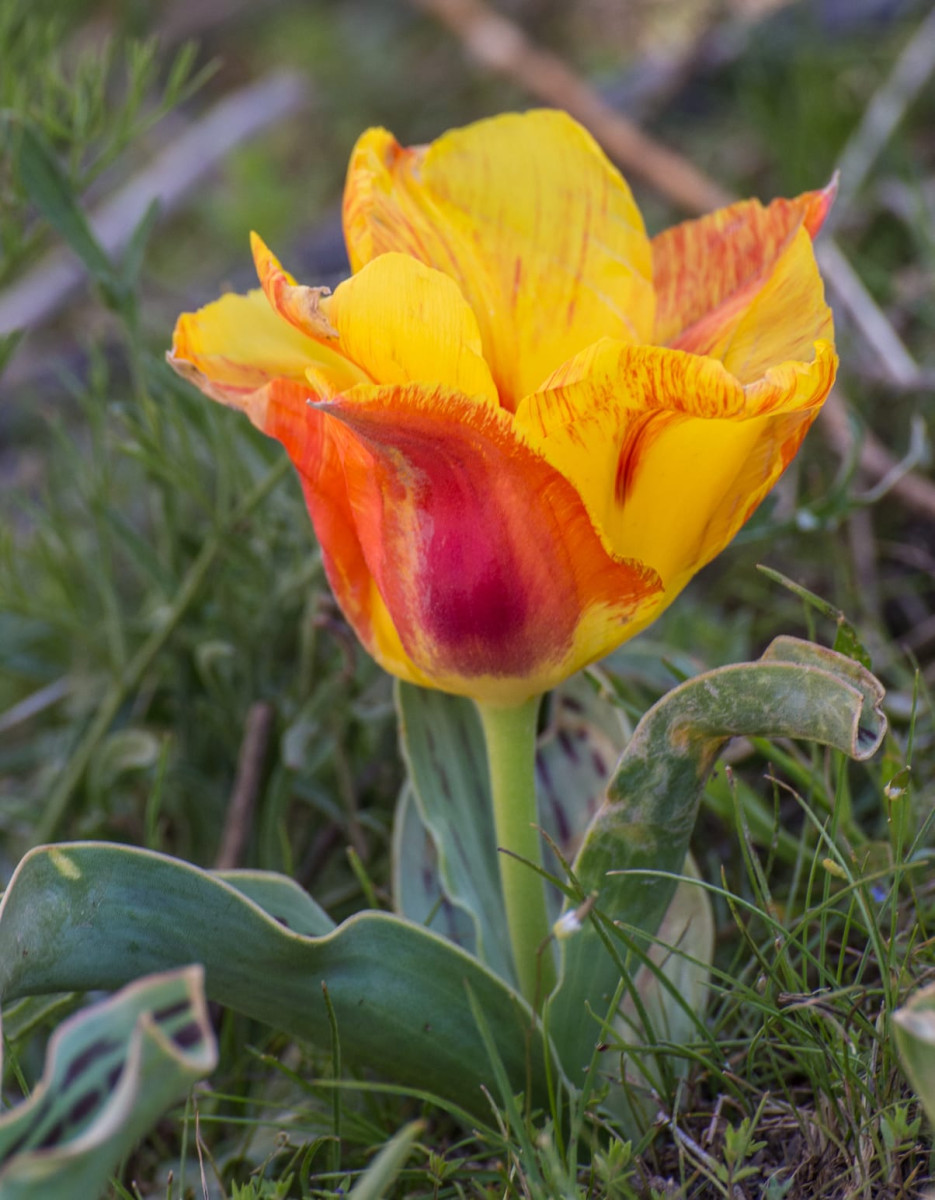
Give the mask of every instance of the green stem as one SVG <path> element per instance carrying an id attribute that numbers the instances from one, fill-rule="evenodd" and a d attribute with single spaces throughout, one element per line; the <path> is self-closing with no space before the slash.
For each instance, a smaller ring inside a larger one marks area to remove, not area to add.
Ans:
<path id="1" fill-rule="evenodd" d="M 539 695 L 517 707 L 506 708 L 478 703 L 487 746 L 500 874 L 508 929 L 519 986 L 524 997 L 537 1009 L 555 985 L 554 963 L 547 943 L 550 933 L 544 880 L 535 868 L 543 866 L 535 788 L 535 756 Z"/>

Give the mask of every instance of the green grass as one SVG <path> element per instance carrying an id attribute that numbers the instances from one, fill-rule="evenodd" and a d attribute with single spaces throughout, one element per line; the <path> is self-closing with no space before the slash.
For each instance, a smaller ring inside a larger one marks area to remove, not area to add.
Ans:
<path id="1" fill-rule="evenodd" d="M 223 176 L 153 236 L 131 296 L 83 299 L 18 350 L 0 419 L 0 876 L 37 840 L 96 837 L 147 845 L 210 866 L 222 838 L 242 735 L 252 704 L 272 704 L 275 730 L 256 799 L 244 863 L 292 873 L 337 919 L 388 895 L 391 815 L 401 780 L 389 683 L 358 647 L 330 598 L 297 485 L 272 444 L 174 379 L 161 360 L 174 315 L 247 267 L 245 228 L 268 225 L 286 250 L 326 220 L 338 198 L 348 147 L 366 123 L 386 123 L 408 142 L 524 99 L 505 83 L 479 79 L 446 35 L 406 7 L 364 0 L 351 4 L 275 5 L 269 18 L 235 17 L 206 31 L 197 64 L 119 40 L 157 25 L 160 6 L 67 5 L 60 20 L 17 26 L 15 3 L 0 24 L 0 62 L 17 45 L 17 73 L 0 73 L 3 104 L 29 116 L 51 141 L 76 191 L 132 166 L 134 146 L 161 111 L 179 105 L 195 70 L 220 59 L 203 99 L 279 63 L 307 69 L 316 85 L 312 114 L 241 151 Z M 684 672 L 755 656 L 775 632 L 809 633 L 831 645 L 836 624 L 754 569 L 763 560 L 846 612 L 889 690 L 890 734 L 883 752 L 864 767 L 784 743 L 736 746 L 711 783 L 693 849 L 716 913 L 717 949 L 708 1010 L 694 1042 L 633 1048 L 610 1036 L 599 1063 L 610 1072 L 661 1049 L 667 1069 L 645 1134 L 631 1143 L 589 1104 L 560 1129 L 497 1096 L 484 1125 L 466 1127 L 423 1096 L 365 1077 L 334 1077 L 333 1062 L 239 1017 L 219 1012 L 220 1070 L 125 1163 L 112 1197 L 203 1196 L 250 1199 L 346 1195 L 390 1138 L 416 1117 L 423 1121 L 391 1196 L 910 1198 L 931 1178 L 930 1131 L 897 1063 L 888 1019 L 908 993 L 935 976 L 931 879 L 933 730 L 931 640 L 903 646 L 932 610 L 935 547 L 930 524 L 887 496 L 870 507 L 870 566 L 852 550 L 866 484 L 814 432 L 777 498 L 645 637 L 614 656 L 603 679 L 631 720 Z M 767 194 L 822 184 L 913 25 L 820 33 L 804 5 L 712 76 L 703 75 L 653 119 L 653 129 L 739 192 Z M 932 89 L 908 113 L 836 236 L 922 365 L 933 369 Z M 865 421 L 900 457 L 914 413 L 932 426 L 931 396 L 881 384 L 853 328 L 839 325 L 843 385 Z M 8 124 L 0 173 L 0 283 L 14 280 L 54 238 L 16 175 Z M 5 1062 L 4 1100 L 38 1076 L 42 1038 L 62 1015 L 56 1010 L 16 1040 Z M 575 18 L 529 4 L 530 28 L 606 71 L 610 50 L 568 38 Z M 113 23 L 117 40 L 108 55 L 82 52 L 65 91 L 53 81 L 70 45 L 93 18 Z M 893 192 L 913 198 L 911 220 L 893 210 Z M 648 197 L 655 227 L 676 216 Z"/>

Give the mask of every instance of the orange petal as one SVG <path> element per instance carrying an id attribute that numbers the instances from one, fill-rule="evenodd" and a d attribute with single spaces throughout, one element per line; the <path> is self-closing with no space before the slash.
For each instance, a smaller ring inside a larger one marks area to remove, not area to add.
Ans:
<path id="1" fill-rule="evenodd" d="M 717 361 L 659 347 L 636 347 L 606 343 L 592 357 L 590 377 L 525 398 L 515 420 L 535 447 L 575 486 L 611 554 L 640 560 L 657 571 L 665 587 L 667 604 L 694 574 L 724 548 L 771 488 L 795 452 L 832 384 L 836 359 L 828 343 L 816 344 L 812 363 L 784 363 L 746 389 Z"/>
<path id="2" fill-rule="evenodd" d="M 513 409 L 521 397 L 536 388 L 552 370 L 601 336 L 649 341 L 655 320 L 649 245 L 641 218 L 627 186 L 588 133 L 564 113 L 542 110 L 494 118 L 448 133 L 429 146 L 404 150 L 386 130 L 370 130 L 359 140 L 350 162 L 344 204 L 345 234 L 354 270 L 386 251 L 402 251 L 454 278 L 478 319 L 486 357 L 505 407 Z"/>
<path id="3" fill-rule="evenodd" d="M 267 389 L 264 431 L 282 443 L 296 467 L 321 551 L 329 583 L 343 610 L 366 648 L 376 655 L 386 668 L 414 682 L 423 682 L 393 635 L 392 627 L 363 554 L 345 482 L 346 446 L 334 439 L 339 426 L 307 402 L 307 395 L 298 395 L 293 386 L 282 380 L 271 383 Z M 365 459 L 368 453 L 361 447 Z"/>
<path id="4" fill-rule="evenodd" d="M 832 204 L 837 185 L 835 180 L 826 188 L 791 200 L 777 199 L 765 208 L 756 200 L 742 201 L 701 218 L 677 225 L 652 239 L 654 281 L 658 303 L 653 341 L 703 355 L 733 322 L 737 321 L 772 273 L 776 264 L 802 227 L 814 238 Z M 816 330 L 812 338 L 823 336 Z"/>
<path id="5" fill-rule="evenodd" d="M 321 311 L 321 299 L 331 294 L 329 288 L 298 285 L 293 276 L 283 269 L 278 259 L 272 253 L 257 233 L 251 232 L 250 236 L 251 248 L 258 277 L 271 306 L 284 318 L 308 336 L 318 340 L 326 341 L 338 336 Z"/>
<path id="6" fill-rule="evenodd" d="M 364 630 L 347 599 L 348 583 L 335 580 L 335 592 L 368 648 L 383 665 L 406 678 L 495 703 L 515 703 L 544 690 L 624 640 L 638 613 L 658 605 L 659 580 L 640 565 L 608 556 L 575 490 L 518 436 L 508 414 L 443 388 L 362 388 L 318 409 L 315 418 L 332 422 L 331 436 L 343 466 L 343 485 L 334 471 L 334 488 L 345 487 L 344 523 L 349 511 L 364 561 L 385 607 L 388 628 L 371 616 Z M 318 463 L 322 451 L 318 443 L 287 445 L 300 470 L 311 479 L 306 454 Z M 313 517 L 318 499 L 310 495 Z"/>

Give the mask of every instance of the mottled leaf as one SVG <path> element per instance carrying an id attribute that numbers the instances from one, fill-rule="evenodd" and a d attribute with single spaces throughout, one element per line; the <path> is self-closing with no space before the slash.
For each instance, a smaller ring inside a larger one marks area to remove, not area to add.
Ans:
<path id="1" fill-rule="evenodd" d="M 343 1059 L 393 1081 L 430 1092 L 452 1105 L 483 1115 L 489 1111 L 482 1087 L 491 1083 L 490 1064 L 467 999 L 468 986 L 487 1014 L 512 1086 L 518 1091 L 531 1087 L 537 1104 L 545 1098 L 544 1044 L 527 1005 L 498 977 L 448 941 L 406 920 L 381 912 L 358 913 L 324 936 L 309 936 L 281 924 L 282 898 L 295 884 L 252 886 L 252 899 L 226 881 L 179 860 L 135 848 L 101 843 L 79 843 L 33 849 L 20 863 L 0 904 L 0 997 L 5 1003 L 20 996 L 70 990 L 112 989 L 147 974 L 195 962 L 203 963 L 208 997 L 330 1052 L 332 1029 L 321 985 L 325 983 L 337 1022 Z M 256 901 L 272 902 L 272 915 Z M 306 925 L 318 918 L 308 907 Z"/>
<path id="2" fill-rule="evenodd" d="M 419 817 L 434 841 L 441 890 L 454 906 L 469 915 L 473 921 L 477 956 L 502 978 L 513 981 L 514 975 L 501 893 L 483 729 L 472 701 L 401 683 L 396 686 L 401 744 Z"/>
<path id="3" fill-rule="evenodd" d="M 202 968 L 192 966 L 138 980 L 114 996 L 72 1016 L 51 1036 L 44 1075 L 27 1100 L 0 1118 L 0 1196 L 5 1200 L 92 1200 L 101 1193 L 112 1170 L 170 1105 L 182 1098 L 195 1081 L 212 1071 L 217 1061 L 217 1051 L 204 1000 Z"/>
<path id="4" fill-rule="evenodd" d="M 867 758 L 880 745 L 886 725 L 879 706 L 884 692 L 878 681 L 856 662 L 824 648 L 789 638 L 778 638 L 758 662 L 725 667 L 698 676 L 672 690 L 644 715 L 618 764 L 605 801 L 588 830 L 573 869 L 584 896 L 595 894 L 598 910 L 608 919 L 650 935 L 656 932 L 671 901 L 684 862 L 705 781 L 727 739 L 735 735 L 805 738 L 835 747 L 859 759 Z M 618 968 L 604 948 L 592 922 L 561 944 L 561 978 L 550 1005 L 549 1026 L 570 1079 L 579 1080 L 601 1035 L 600 1017 L 607 1012 L 620 979 Z"/>
<path id="5" fill-rule="evenodd" d="M 895 1040 L 904 1071 L 922 1103 L 930 1123 L 935 1127 L 935 983 L 916 991 L 904 1005 L 892 1015 Z"/>

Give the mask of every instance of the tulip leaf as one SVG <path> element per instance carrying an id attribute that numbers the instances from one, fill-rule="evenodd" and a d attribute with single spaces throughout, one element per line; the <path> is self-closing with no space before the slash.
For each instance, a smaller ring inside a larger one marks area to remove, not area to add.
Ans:
<path id="1" fill-rule="evenodd" d="M 647 960 L 636 968 L 631 986 L 624 995 L 615 1024 L 614 1049 L 623 1050 L 626 1087 L 615 1098 L 615 1107 L 629 1118 L 629 1127 L 638 1128 L 656 1113 L 652 1097 L 668 1091 L 666 1075 L 683 1075 L 689 1061 L 674 1054 L 657 1055 L 651 1051 L 640 1051 L 640 1047 L 662 1043 L 676 1047 L 691 1044 L 706 1027 L 703 1022 L 714 952 L 715 926 L 713 910 L 707 891 L 694 881 L 700 877 L 691 854 L 686 859 L 683 874 L 647 955 Z"/>
<path id="2" fill-rule="evenodd" d="M 935 1126 L 935 985 L 928 985 L 915 992 L 909 999 L 907 1003 L 893 1014 L 893 1028 L 898 1052 L 905 1073 L 922 1103 L 931 1125 Z"/>
<path id="3" fill-rule="evenodd" d="M 402 789 L 396 809 L 393 830 L 393 894 L 397 911 L 416 923 L 432 929 L 468 952 L 476 955 L 476 924 L 469 912 L 453 903 L 442 889 L 439 875 L 438 856 L 434 841 L 422 822 L 413 797 L 411 785 L 407 782 Z"/>
<path id="4" fill-rule="evenodd" d="M 436 849 L 441 890 L 451 903 L 473 919 L 477 957 L 505 980 L 514 981 L 512 961 L 501 893 L 484 736 L 478 714 L 471 701 L 399 682 L 396 689 L 401 745 L 418 814 Z"/>
<path id="5" fill-rule="evenodd" d="M 626 939 L 656 934 L 673 894 L 685 859 L 705 781 L 727 739 L 735 735 L 804 738 L 832 746 L 858 759 L 869 757 L 881 743 L 886 724 L 880 708 L 884 689 L 861 665 L 830 650 L 790 638 L 778 638 L 758 662 L 724 667 L 695 677 L 670 691 L 641 719 L 615 771 L 605 802 L 591 824 L 572 868 L 583 896 L 595 895 L 598 913 L 621 926 L 620 953 L 626 958 Z M 561 943 L 561 976 L 551 1001 L 548 1021 L 562 1062 L 572 1081 L 579 1080 L 604 1032 L 598 1021 L 606 1014 L 620 980 L 618 966 L 604 948 L 595 923 L 589 922 Z M 630 959 L 633 972 L 641 959 Z"/>
<path id="6" fill-rule="evenodd" d="M 217 1049 L 204 1001 L 202 968 L 192 966 L 139 980 L 115 995 L 75 1014 L 57 1029 L 50 1040 L 44 1074 L 27 1101 L 0 1117 L 0 1195 L 5 1200 L 70 1200 L 100 1196 L 113 1169 L 163 1113 L 216 1065 Z"/>
<path id="7" fill-rule="evenodd" d="M 225 881 L 256 904 L 283 926 L 296 933 L 311 936 L 322 936 L 334 931 L 335 923 L 307 892 L 292 879 L 274 872 L 254 870 L 237 869 L 215 872 L 214 877 Z"/>
<path id="8" fill-rule="evenodd" d="M 9 1006 L 2 1014 L 2 1028 L 4 1044 L 12 1044 L 25 1038 L 41 1027 L 48 1029 L 70 1015 L 79 1007 L 80 998 L 73 993 L 68 993 L 26 997 Z"/>
<path id="9" fill-rule="evenodd" d="M 73 990 L 113 989 L 146 974 L 194 962 L 203 963 L 208 997 L 330 1052 L 333 1030 L 321 984 L 325 982 L 345 1061 L 371 1068 L 383 1077 L 434 1095 L 453 1108 L 483 1116 L 490 1112 L 481 1086 L 492 1082 L 490 1064 L 469 1003 L 468 989 L 487 1015 L 513 1089 L 531 1088 L 536 1103 L 544 1103 L 546 1094 L 545 1046 L 528 1007 L 501 979 L 448 941 L 410 922 L 383 912 L 358 913 L 324 936 L 308 936 L 281 924 L 282 897 L 293 885 L 285 880 L 277 896 L 268 879 L 248 897 L 226 880 L 170 857 L 126 846 L 89 842 L 36 848 L 21 861 L 0 904 L 0 996 L 5 1002 L 21 996 Z M 314 908 L 306 908 L 306 925 L 317 919 Z M 273 897 L 273 913 L 261 907 Z"/>

